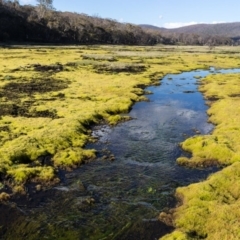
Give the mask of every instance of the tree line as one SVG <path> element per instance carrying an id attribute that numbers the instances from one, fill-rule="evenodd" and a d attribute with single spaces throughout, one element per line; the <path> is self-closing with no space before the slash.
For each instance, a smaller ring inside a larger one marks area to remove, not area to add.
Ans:
<path id="1" fill-rule="evenodd" d="M 189 34 L 169 33 L 151 29 L 145 29 L 137 25 L 126 23 L 120 23 L 113 19 L 106 19 L 96 16 L 95 17 L 84 14 L 55 11 L 52 0 L 38 0 L 38 6 L 25 5 L 23 6 L 19 4 L 18 0 L 0 0 L 0 41 L 43 43 L 76 44 L 116 44 L 139 45 L 172 44 L 203 45 L 229 45 L 233 42 L 230 38 L 217 36 L 203 36 L 195 34 Z"/>

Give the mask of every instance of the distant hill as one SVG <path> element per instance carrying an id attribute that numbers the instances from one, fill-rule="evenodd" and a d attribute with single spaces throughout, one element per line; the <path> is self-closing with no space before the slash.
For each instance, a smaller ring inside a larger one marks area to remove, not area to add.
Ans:
<path id="1" fill-rule="evenodd" d="M 182 33 L 203 34 L 208 35 L 222 36 L 234 38 L 235 37 L 240 37 L 240 22 L 235 22 L 231 23 L 227 23 L 211 24 L 200 24 L 187 26 L 173 29 L 167 30 L 171 32 Z"/>
<path id="2" fill-rule="evenodd" d="M 189 34 L 208 35 L 221 36 L 233 38 L 237 38 L 240 37 L 240 22 L 232 22 L 234 23 L 229 23 L 209 24 L 201 24 L 191 25 L 183 27 L 171 29 L 162 28 L 151 25 L 144 24 L 138 25 L 145 29 L 153 29 L 165 32 L 172 33 L 182 33 Z"/>
<path id="3" fill-rule="evenodd" d="M 137 25 L 145 29 L 150 29 L 155 30 L 166 31 L 169 29 L 158 27 L 153 25 L 145 24 L 139 24 L 141 25 Z"/>

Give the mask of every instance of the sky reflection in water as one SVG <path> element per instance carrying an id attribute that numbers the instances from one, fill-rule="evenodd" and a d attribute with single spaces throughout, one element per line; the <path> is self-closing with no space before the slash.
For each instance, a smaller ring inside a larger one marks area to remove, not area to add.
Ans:
<path id="1" fill-rule="evenodd" d="M 197 91 L 196 76 L 204 77 L 211 71 L 195 71 L 167 76 L 162 79 L 160 86 L 147 88 L 154 93 L 148 96 L 150 101 L 136 103 L 129 114 L 134 119 L 114 127 L 104 126 L 92 133 L 100 138 L 96 144 L 89 144 L 87 148 L 96 148 L 100 153 L 100 158 L 79 168 L 72 173 L 68 173 L 63 184 L 52 190 L 52 200 L 45 199 L 44 207 L 39 209 L 33 209 L 26 219 L 20 221 L 28 224 L 37 222 L 42 229 L 38 236 L 51 238 L 62 226 L 67 226 L 83 239 L 101 239 L 120 233 L 125 226 L 148 219 L 156 218 L 165 207 L 172 207 L 174 203 L 173 195 L 176 187 L 185 185 L 205 179 L 210 173 L 216 171 L 216 168 L 202 169 L 187 169 L 176 164 L 176 158 L 184 154 L 178 144 L 188 137 L 195 135 L 197 130 L 202 134 L 209 134 L 213 128 L 212 124 L 207 123 L 206 106 L 202 95 Z M 100 159 L 105 154 L 100 152 L 104 149 L 108 149 L 116 156 L 114 161 Z M 94 204 L 86 205 L 87 199 L 93 199 Z M 234 70 L 225 70 L 221 73 L 234 72 Z M 79 183 L 83 184 L 84 188 L 79 189 Z M 35 235 L 34 224 L 31 228 Z M 42 222 L 41 215 L 46 219 Z M 47 227 L 50 223 L 52 230 Z M 30 232 L 26 237 L 31 237 Z M 139 228 L 144 228 L 141 224 Z M 134 232 L 138 231 L 135 227 Z"/>

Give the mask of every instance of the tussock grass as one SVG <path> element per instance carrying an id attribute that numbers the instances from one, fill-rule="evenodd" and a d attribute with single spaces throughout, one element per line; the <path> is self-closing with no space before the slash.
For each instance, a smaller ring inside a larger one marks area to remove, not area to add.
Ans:
<path id="1" fill-rule="evenodd" d="M 170 48 L 161 46 L 149 47 L 117 46 L 92 46 L 70 47 L 18 47 L 5 48 L 0 51 L 0 139 L 0 174 L 4 185 L 10 178 L 13 185 L 20 186 L 29 181 L 35 181 L 56 182 L 56 169 L 59 167 L 68 169 L 77 166 L 87 160 L 94 158 L 96 151 L 83 149 L 85 145 L 90 139 L 89 133 L 90 125 L 105 121 L 113 125 L 125 119 L 120 113 L 127 113 L 134 102 L 146 100 L 143 89 L 147 85 L 154 84 L 166 74 L 205 68 L 212 66 L 219 67 L 238 66 L 240 59 L 233 58 L 229 55 L 221 53 L 221 49 L 210 54 L 200 50 L 201 48 L 191 49 L 194 54 L 190 53 L 188 48 Z M 51 162 L 42 161 L 46 157 L 51 157 Z"/>

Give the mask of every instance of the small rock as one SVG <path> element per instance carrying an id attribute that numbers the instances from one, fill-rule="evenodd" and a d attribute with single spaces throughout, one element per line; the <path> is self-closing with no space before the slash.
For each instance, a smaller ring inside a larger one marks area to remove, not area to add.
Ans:
<path id="1" fill-rule="evenodd" d="M 42 186 L 39 184 L 37 185 L 36 185 L 35 189 L 36 187 L 36 191 L 41 191 L 42 190 Z"/>
<path id="2" fill-rule="evenodd" d="M 106 160 L 108 158 L 105 154 L 102 158 L 104 160 Z"/>
<path id="3" fill-rule="evenodd" d="M 114 161 L 115 160 L 115 156 L 113 154 L 111 155 L 110 155 L 109 159 L 110 161 Z"/>

